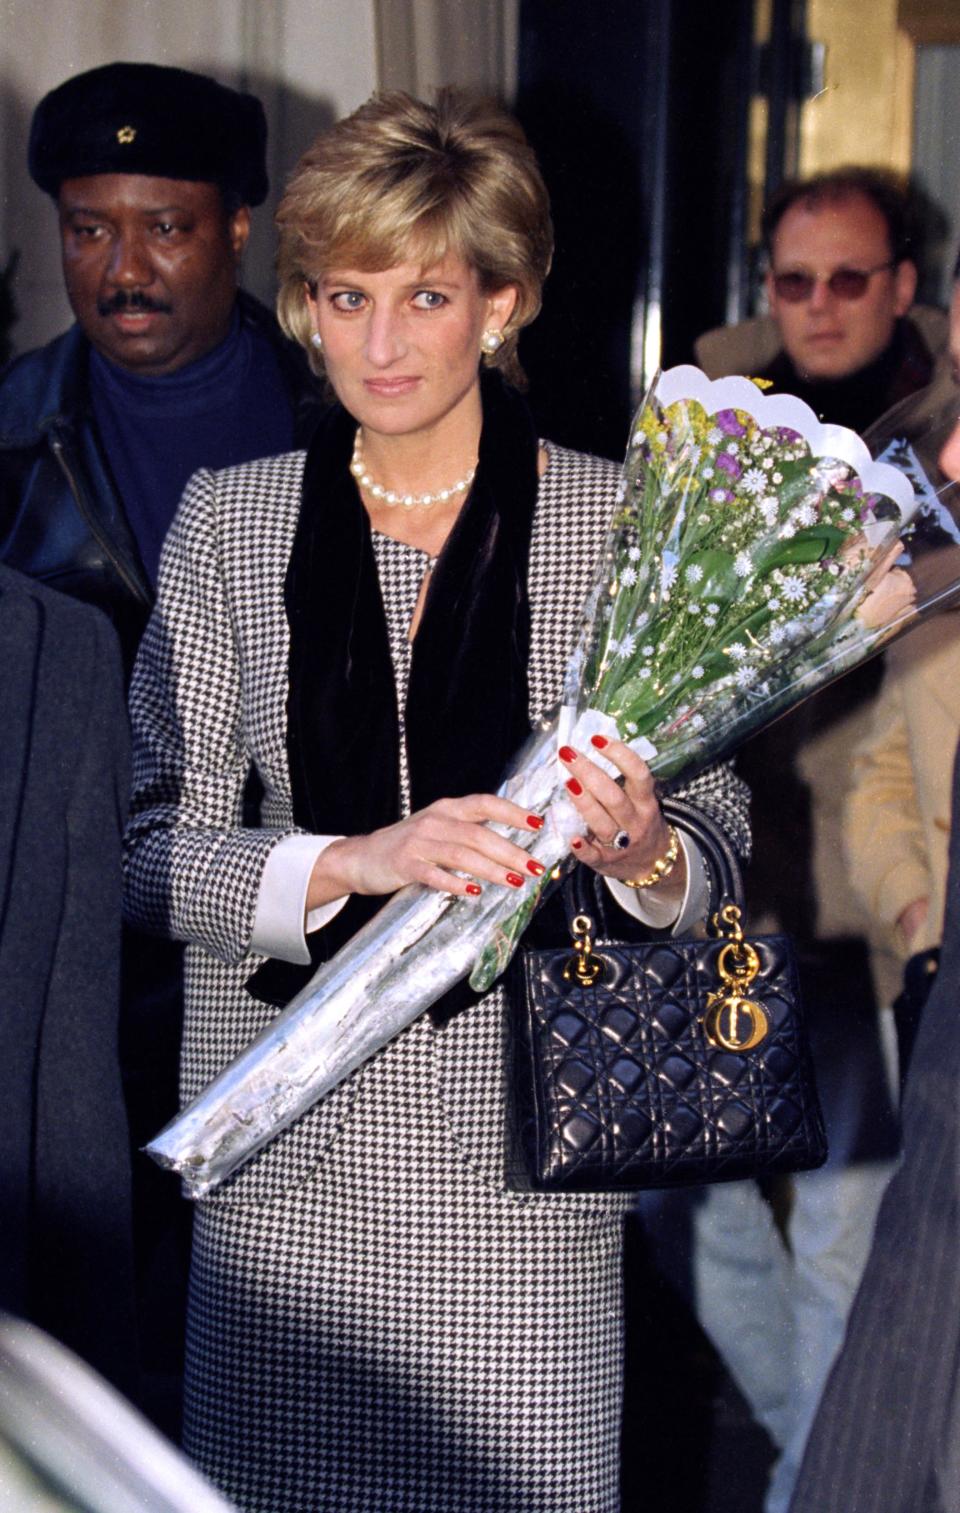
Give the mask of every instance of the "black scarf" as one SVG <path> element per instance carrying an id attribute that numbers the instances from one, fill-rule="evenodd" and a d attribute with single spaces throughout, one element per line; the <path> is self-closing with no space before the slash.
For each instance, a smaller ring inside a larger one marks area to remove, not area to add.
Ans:
<path id="1" fill-rule="evenodd" d="M 514 753 L 529 733 L 527 667 L 530 637 L 527 573 L 531 528 L 537 492 L 537 440 L 526 405 L 493 374 L 482 379 L 483 423 L 475 481 L 432 573 L 412 656 L 405 721 L 412 810 L 440 798 L 495 791 Z M 295 823 L 313 833 L 364 834 L 400 818 L 398 713 L 385 616 L 367 514 L 349 470 L 356 422 L 339 406 L 323 418 L 306 457 L 302 503 L 284 589 L 290 637 L 287 743 Z M 353 895 L 331 923 L 308 937 L 312 960 L 309 968 L 271 960 L 247 984 L 257 998 L 281 1005 L 301 989 L 319 963 L 328 959 L 383 905 L 384 898 Z"/>

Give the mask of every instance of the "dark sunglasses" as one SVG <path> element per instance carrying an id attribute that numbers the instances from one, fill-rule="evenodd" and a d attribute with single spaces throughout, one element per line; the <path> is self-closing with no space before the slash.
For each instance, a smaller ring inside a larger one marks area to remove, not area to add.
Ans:
<path id="1" fill-rule="evenodd" d="M 866 270 L 840 268 L 822 280 L 815 275 L 797 271 L 772 274 L 772 281 L 778 297 L 789 303 L 799 303 L 810 299 L 818 282 L 823 282 L 834 297 L 847 301 L 859 300 L 865 294 L 871 277 L 876 273 L 893 268 L 896 264 L 891 260 Z"/>

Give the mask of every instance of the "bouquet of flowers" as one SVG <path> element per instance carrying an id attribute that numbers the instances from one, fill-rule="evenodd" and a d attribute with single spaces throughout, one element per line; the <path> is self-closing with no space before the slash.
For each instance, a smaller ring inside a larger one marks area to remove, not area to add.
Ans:
<path id="1" fill-rule="evenodd" d="M 889 461 L 873 461 L 866 444 L 852 432 L 820 423 L 809 408 L 791 396 L 767 396 L 746 378 L 709 381 L 698 369 L 683 366 L 660 375 L 634 421 L 609 537 L 584 609 L 582 630 L 568 666 L 561 708 L 534 732 L 500 791 L 545 820 L 540 832 L 519 839 L 552 875 L 583 824 L 567 797 L 558 747 L 587 745 L 592 734 L 616 735 L 637 750 L 661 779 L 690 776 L 867 656 L 926 611 L 960 596 L 960 552 L 954 551 L 921 602 L 907 564 L 915 554 L 920 521 L 944 504 L 903 432 L 888 438 L 887 455 L 911 453 L 913 481 Z M 313 979 L 283 1013 L 146 1148 L 159 1163 L 180 1172 L 192 1197 L 210 1191 L 467 974 L 473 987 L 485 991 L 506 967 L 544 886 L 531 883 L 521 902 L 511 890 L 486 889 L 480 900 L 457 898 L 419 887 L 403 888 Z"/>

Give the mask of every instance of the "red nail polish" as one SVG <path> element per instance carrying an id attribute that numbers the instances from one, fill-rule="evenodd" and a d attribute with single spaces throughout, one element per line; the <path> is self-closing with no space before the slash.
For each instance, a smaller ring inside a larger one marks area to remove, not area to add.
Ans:
<path id="1" fill-rule="evenodd" d="M 568 746 L 561 746 L 558 753 L 561 760 L 565 762 L 571 762 L 576 759 L 577 754 L 573 749 Z"/>
<path id="2" fill-rule="evenodd" d="M 473 896 L 480 896 L 482 892 L 481 887 L 475 883 L 468 883 L 465 890 L 468 895 Z"/>
<path id="3" fill-rule="evenodd" d="M 574 850 L 578 850 L 581 848 L 582 844 L 581 840 L 577 839 L 573 839 L 571 842 L 571 845 Z"/>
<path id="4" fill-rule="evenodd" d="M 566 786 L 571 793 L 577 796 L 581 795 L 583 791 L 582 785 L 574 778 L 566 780 Z"/>
<path id="5" fill-rule="evenodd" d="M 527 870 L 536 877 L 542 876 L 545 870 L 544 866 L 538 861 L 532 859 L 527 862 Z"/>
<path id="6" fill-rule="evenodd" d="M 518 874 L 512 872 L 506 873 L 506 880 L 509 885 L 516 887 L 522 887 L 524 884 L 524 878 Z"/>
<path id="7" fill-rule="evenodd" d="M 602 735 L 596 734 L 591 737 L 591 744 L 596 748 L 602 750 L 609 744 L 608 739 Z"/>
<path id="8" fill-rule="evenodd" d="M 544 822 L 543 818 L 535 815 L 528 815 L 526 821 L 529 827 L 538 831 L 543 827 Z"/>

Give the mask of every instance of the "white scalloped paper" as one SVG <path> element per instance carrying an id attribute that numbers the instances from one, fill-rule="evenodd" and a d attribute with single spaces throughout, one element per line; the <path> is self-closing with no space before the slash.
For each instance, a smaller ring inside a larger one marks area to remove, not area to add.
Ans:
<path id="1" fill-rule="evenodd" d="M 847 428 L 822 422 L 805 402 L 790 394 L 765 395 L 750 378 L 737 376 L 711 380 L 703 371 L 692 365 L 680 365 L 662 372 L 656 384 L 655 397 L 665 407 L 684 399 L 695 400 L 710 415 L 729 409 L 748 413 L 764 430 L 780 426 L 798 432 L 807 443 L 813 455 L 834 458 L 855 469 L 866 493 L 883 495 L 898 505 L 904 526 L 914 516 L 920 503 L 910 482 L 899 469 L 889 464 L 874 461 L 866 445 L 857 433 Z"/>

